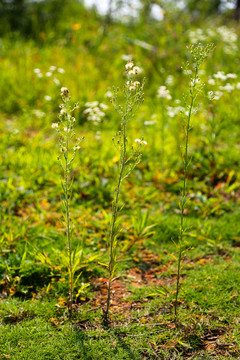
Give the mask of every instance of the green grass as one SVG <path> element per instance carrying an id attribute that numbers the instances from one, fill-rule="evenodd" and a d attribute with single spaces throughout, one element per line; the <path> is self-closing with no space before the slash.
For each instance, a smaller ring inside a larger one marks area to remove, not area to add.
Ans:
<path id="1" fill-rule="evenodd" d="M 112 22 L 104 36 L 95 36 L 102 23 L 102 18 L 81 8 L 80 17 L 74 14 L 61 20 L 57 32 L 49 31 L 36 40 L 25 39 L 16 34 L 6 34 L 0 43 L 1 134 L 0 151 L 1 156 L 0 259 L 0 359 L 194 359 L 236 359 L 240 357 L 239 342 L 239 263 L 240 259 L 239 192 L 240 167 L 239 144 L 239 68 L 239 44 L 236 51 L 229 40 L 223 40 L 216 30 L 228 20 L 223 17 L 197 24 L 205 34 L 210 29 L 214 32 L 207 36 L 207 42 L 214 42 L 217 48 L 204 66 L 205 73 L 200 76 L 207 85 L 199 98 L 200 109 L 193 117 L 193 127 L 190 133 L 190 147 L 191 163 L 188 174 L 189 199 L 186 216 L 186 246 L 189 250 L 183 262 L 179 308 L 179 326 L 175 327 L 173 310 L 176 282 L 177 263 L 175 259 L 180 217 L 179 204 L 183 173 L 181 153 L 183 141 L 182 120 L 179 114 L 174 117 L 163 115 L 161 103 L 156 96 L 158 87 L 166 83 L 168 75 L 173 75 L 174 85 L 167 85 L 173 100 L 165 101 L 164 106 L 183 106 L 182 95 L 187 89 L 188 80 L 180 67 L 189 59 L 186 45 L 190 43 L 189 29 L 197 29 L 190 22 L 188 14 L 178 15 L 169 12 L 163 22 L 123 24 Z M 119 118 L 105 94 L 111 85 L 122 86 L 125 80 L 123 73 L 125 62 L 121 56 L 125 54 L 134 56 L 135 63 L 144 69 L 141 75 L 146 78 L 145 100 L 133 123 L 129 124 L 129 143 L 143 136 L 149 144 L 143 151 L 142 161 L 122 187 L 121 201 L 126 204 L 122 212 L 122 230 L 120 236 L 118 278 L 115 282 L 115 296 L 112 308 L 112 327 L 103 328 L 101 308 L 106 298 L 107 233 L 117 171 L 118 158 L 111 139 L 119 128 Z M 80 109 L 76 113 L 76 133 L 86 138 L 74 163 L 71 210 L 73 225 L 73 247 L 81 250 L 81 261 L 76 272 L 80 277 L 75 293 L 76 311 L 71 322 L 67 317 L 68 279 L 66 246 L 61 213 L 62 192 L 60 179 L 61 175 L 57 160 L 58 152 L 55 135 L 50 125 L 57 120 L 61 86 L 67 86 L 72 94 L 72 101 L 79 101 Z M 89 122 L 83 112 L 86 102 L 96 100 L 108 105 L 103 121 L 97 126 Z M 233 92 L 227 92 L 212 106 L 204 94 L 211 90 L 217 90 L 228 82 L 235 85 Z M 150 214 L 146 226 L 154 224 L 153 234 L 138 237 L 137 229 L 141 228 L 142 217 L 139 212 Z M 207 80 L 218 72 L 236 73 L 237 77 L 210 86 Z M 51 65 L 64 69 L 65 73 L 54 72 L 60 83 L 56 85 L 52 78 L 45 75 Z M 230 22 L 227 28 L 239 35 L 239 26 Z M 141 40 L 153 46 L 152 51 L 142 47 L 135 40 Z M 164 123 L 164 159 L 162 155 L 161 124 Z M 38 67 L 44 76 L 39 79 L 33 71 Z M 72 24 L 81 24 L 80 30 L 74 30 Z M 80 292 L 82 282 L 89 286 Z M 149 120 L 155 120 L 156 124 L 146 125 Z"/>

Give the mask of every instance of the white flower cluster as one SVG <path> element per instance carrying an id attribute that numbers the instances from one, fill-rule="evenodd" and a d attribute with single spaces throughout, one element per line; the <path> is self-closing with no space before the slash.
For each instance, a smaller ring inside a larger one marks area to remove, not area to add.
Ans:
<path id="1" fill-rule="evenodd" d="M 161 85 L 163 86 L 160 86 L 157 92 L 157 97 L 160 98 L 167 98 L 165 99 L 171 100 L 172 98 L 169 91 L 166 87 L 167 86 Z"/>
<path id="2" fill-rule="evenodd" d="M 231 83 L 228 83 L 224 86 L 220 86 L 219 89 L 223 91 L 225 91 L 229 93 L 233 91 L 235 88 L 235 86 L 230 84 Z"/>
<path id="3" fill-rule="evenodd" d="M 185 110 L 185 108 L 180 106 L 173 107 L 169 106 L 166 107 L 167 109 L 168 116 L 173 118 L 174 117 L 180 113 L 183 113 Z"/>
<path id="4" fill-rule="evenodd" d="M 225 41 L 225 45 L 224 49 L 227 54 L 235 53 L 238 49 L 237 45 L 238 37 L 234 30 L 233 29 L 226 26 L 220 26 L 217 30 L 218 36 L 220 35 L 221 38 L 224 43 Z"/>
<path id="5" fill-rule="evenodd" d="M 153 115 L 152 113 L 151 120 L 148 120 L 144 121 L 144 125 L 147 126 L 155 125 L 157 122 L 156 120 L 157 116 L 155 113 Z"/>
<path id="6" fill-rule="evenodd" d="M 137 144 L 143 145 L 147 145 L 147 141 L 146 141 L 142 139 L 138 139 L 138 138 L 134 140 Z"/>
<path id="7" fill-rule="evenodd" d="M 174 76 L 172 75 L 168 75 L 165 82 L 167 86 L 173 86 L 174 84 Z"/>
<path id="8" fill-rule="evenodd" d="M 221 83 L 227 80 L 237 79 L 237 74 L 233 73 L 229 73 L 227 74 L 223 71 L 219 71 L 215 74 L 213 74 L 213 76 L 208 78 L 208 84 L 214 86 L 218 86 L 218 90 L 208 92 L 208 97 L 212 99 L 213 100 L 218 100 L 223 96 L 224 92 L 230 93 L 231 92 L 235 89 L 239 89 L 240 85 L 240 82 L 235 85 L 228 82 L 224 85 Z"/>
<path id="9" fill-rule="evenodd" d="M 216 101 L 220 99 L 223 95 L 223 92 L 219 91 L 209 91 L 207 95 L 210 100 L 213 101 L 211 100 L 216 100 Z"/>
<path id="10" fill-rule="evenodd" d="M 65 70 L 62 68 L 58 68 L 55 66 L 50 66 L 48 71 L 43 75 L 43 74 L 39 68 L 36 68 L 33 70 L 35 74 L 36 74 L 38 78 L 43 78 L 44 76 L 48 78 L 52 78 L 53 82 L 58 86 L 60 85 L 60 81 L 59 80 L 56 76 L 56 73 L 63 74 L 65 73 Z"/>
<path id="11" fill-rule="evenodd" d="M 198 42 L 203 42 L 208 40 L 208 34 L 205 34 L 203 30 L 200 28 L 195 29 L 197 30 L 190 30 L 188 33 L 189 39 L 192 44 L 194 44 Z"/>
<path id="12" fill-rule="evenodd" d="M 35 109 L 34 108 L 33 113 L 36 117 L 41 118 L 47 115 L 46 114 L 46 113 L 37 109 Z"/>
<path id="13" fill-rule="evenodd" d="M 144 125 L 147 126 L 155 125 L 156 124 L 156 120 L 146 120 L 148 121 L 144 121 Z"/>
<path id="14" fill-rule="evenodd" d="M 197 79 L 192 79 L 190 83 L 190 84 L 192 87 L 196 85 L 197 86 L 198 84 L 199 86 L 201 82 L 200 78 L 195 78 Z"/>
<path id="15" fill-rule="evenodd" d="M 230 73 L 226 74 L 222 71 L 218 71 L 217 73 L 212 76 L 216 79 L 218 79 L 224 81 L 228 79 L 236 79 L 237 77 L 237 75 L 233 73 Z"/>
<path id="16" fill-rule="evenodd" d="M 125 66 L 126 70 L 129 70 L 128 73 L 129 76 L 137 75 L 138 74 L 142 71 L 138 66 L 134 66 L 134 65 L 133 61 L 129 61 Z"/>
<path id="17" fill-rule="evenodd" d="M 188 33 L 189 39 L 192 44 L 199 42 L 205 42 L 214 41 L 214 39 L 219 39 L 224 43 L 224 47 L 223 48 L 225 53 L 228 54 L 233 54 L 238 50 L 237 43 L 238 39 L 237 35 L 233 29 L 229 27 L 225 26 L 221 26 L 217 28 L 209 28 L 205 30 L 199 28 L 195 30 L 190 30 Z"/>
<path id="18" fill-rule="evenodd" d="M 105 92 L 104 97 L 108 98 L 112 98 L 113 96 L 113 94 L 111 90 L 109 88 L 106 93 Z"/>
<path id="19" fill-rule="evenodd" d="M 134 62 L 131 60 L 125 65 L 125 69 L 126 67 L 128 77 L 130 77 L 130 78 L 136 75 L 137 75 L 142 72 L 142 68 L 141 70 L 140 67 L 136 66 L 134 66 Z M 140 82 L 138 81 L 128 80 L 126 84 L 127 84 L 128 88 L 131 92 L 135 91 L 140 86 Z"/>
<path id="20" fill-rule="evenodd" d="M 92 102 L 87 102 L 85 105 L 86 109 L 82 112 L 87 116 L 87 120 L 91 121 L 96 125 L 100 123 L 105 115 L 105 113 L 104 111 L 108 109 L 108 106 L 102 103 L 97 102 L 99 101 L 96 101 Z"/>

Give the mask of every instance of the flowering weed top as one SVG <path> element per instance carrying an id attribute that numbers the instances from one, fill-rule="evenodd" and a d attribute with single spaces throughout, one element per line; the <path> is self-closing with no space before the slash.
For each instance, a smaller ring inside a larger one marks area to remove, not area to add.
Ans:
<path id="1" fill-rule="evenodd" d="M 118 177 L 115 189 L 115 195 L 112 204 L 112 213 L 108 240 L 109 244 L 109 259 L 108 270 L 109 274 L 108 281 L 108 291 L 106 309 L 103 309 L 103 319 L 106 326 L 109 322 L 109 313 L 111 293 L 111 286 L 115 273 L 118 261 L 117 256 L 117 250 L 119 230 L 119 214 L 122 208 L 120 201 L 120 194 L 122 182 L 129 176 L 141 159 L 141 155 L 140 148 L 148 143 L 143 139 L 136 139 L 133 145 L 129 147 L 127 135 L 128 128 L 127 127 L 128 122 L 132 119 L 138 107 L 143 102 L 143 83 L 136 79 L 136 77 L 141 71 L 138 66 L 134 66 L 134 62 L 131 60 L 125 65 L 127 80 L 122 91 L 125 97 L 125 105 L 123 106 L 119 105 L 118 100 L 118 90 L 114 89 L 114 95 L 112 101 L 115 108 L 119 114 L 121 119 L 121 124 L 120 129 L 112 139 L 115 146 L 119 154 Z"/>
<path id="2" fill-rule="evenodd" d="M 72 251 L 72 231 L 70 215 L 71 187 L 71 166 L 77 152 L 80 148 L 80 144 L 84 137 L 75 139 L 75 130 L 74 132 L 75 119 L 72 115 L 74 110 L 78 108 L 78 103 L 71 107 L 70 104 L 69 88 L 63 87 L 61 89 L 61 94 L 63 102 L 60 106 L 59 122 L 53 123 L 52 128 L 56 129 L 59 135 L 60 135 L 59 140 L 60 155 L 58 157 L 59 162 L 63 171 L 62 187 L 63 191 L 63 215 L 65 222 L 66 241 L 68 254 L 69 291 L 69 302 L 68 306 L 70 318 L 72 314 L 73 296 L 74 287 L 76 284 L 76 280 L 74 283 L 74 274 L 76 270 L 75 261 L 75 252 Z"/>
<path id="3" fill-rule="evenodd" d="M 60 106 L 59 121 L 52 124 L 52 128 L 57 130 L 60 136 L 59 141 L 60 153 L 64 153 L 63 154 L 64 160 L 61 155 L 59 155 L 58 159 L 60 162 L 62 168 L 64 168 L 64 165 L 62 161 L 67 159 L 69 166 L 74 159 L 76 153 L 80 148 L 80 144 L 84 137 L 80 138 L 74 139 L 75 135 L 74 127 L 76 120 L 72 115 L 74 111 L 78 108 L 78 104 L 75 104 L 72 108 L 69 103 L 71 99 L 68 88 L 62 86 L 61 90 L 61 94 L 63 102 Z"/>

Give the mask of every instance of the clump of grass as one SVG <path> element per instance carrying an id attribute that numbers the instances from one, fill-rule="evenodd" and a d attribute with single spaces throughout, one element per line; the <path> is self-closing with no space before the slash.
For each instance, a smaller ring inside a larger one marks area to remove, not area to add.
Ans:
<path id="1" fill-rule="evenodd" d="M 141 147 L 147 143 L 144 139 L 135 139 L 134 145 L 130 146 L 129 147 L 127 133 L 128 132 L 127 125 L 132 119 L 138 107 L 143 102 L 143 83 L 141 83 L 134 78 L 137 76 L 140 71 L 139 67 L 135 66 L 132 60 L 126 64 L 127 80 L 126 84 L 124 86 L 123 91 L 125 99 L 125 105 L 123 108 L 118 102 L 118 90 L 114 90 L 113 104 L 120 116 L 121 120 L 121 124 L 120 129 L 112 139 L 115 146 L 119 154 L 119 163 L 117 181 L 114 199 L 112 203 L 112 214 L 110 227 L 109 240 L 108 288 L 106 309 L 103 309 L 103 319 L 105 324 L 109 324 L 109 312 L 111 296 L 111 285 L 114 279 L 115 274 L 118 261 L 117 260 L 117 254 L 118 236 L 120 231 L 119 216 L 121 210 L 123 206 L 120 202 L 120 196 L 121 186 L 123 182 L 131 173 L 141 159 Z"/>
<path id="2" fill-rule="evenodd" d="M 74 132 L 75 119 L 72 115 L 74 110 L 78 108 L 78 103 L 71 107 L 70 102 L 69 90 L 65 87 L 61 87 L 61 93 L 63 102 L 60 106 L 59 122 L 52 124 L 52 128 L 56 129 L 59 135 L 59 140 L 58 142 L 60 154 L 58 160 L 63 172 L 62 182 L 63 196 L 63 214 L 65 225 L 66 238 L 68 257 L 69 288 L 69 304 L 68 302 L 69 318 L 72 314 L 74 282 L 74 265 L 75 261 L 74 256 L 75 253 L 72 248 L 72 232 L 70 212 L 71 188 L 72 182 L 70 174 L 72 168 L 72 164 L 76 155 L 80 148 L 80 144 L 83 139 L 83 137 L 75 139 L 75 130 Z"/>
<path id="3" fill-rule="evenodd" d="M 178 263 L 177 268 L 177 276 L 176 293 L 174 307 L 175 321 L 177 321 L 178 311 L 178 299 L 180 288 L 180 278 L 182 262 L 184 257 L 185 252 L 188 251 L 184 247 L 184 235 L 186 231 L 184 221 L 184 211 L 185 211 L 188 199 L 187 197 L 188 193 L 187 188 L 187 171 L 190 164 L 191 160 L 188 153 L 189 143 L 189 135 L 191 128 L 191 118 L 195 111 L 195 107 L 196 101 L 198 95 L 202 90 L 204 84 L 201 83 L 199 76 L 199 69 L 201 65 L 207 57 L 209 53 L 213 48 L 213 44 L 205 46 L 197 44 L 190 46 L 189 50 L 193 60 L 194 71 L 190 81 L 188 94 L 185 96 L 186 108 L 187 110 L 186 115 L 186 119 L 184 125 L 185 141 L 183 157 L 184 173 L 183 178 L 183 182 L 181 194 L 181 200 L 179 204 L 180 208 L 180 224 L 178 236 L 178 255 L 177 259 Z M 189 65 L 188 63 L 186 67 L 188 69 Z"/>

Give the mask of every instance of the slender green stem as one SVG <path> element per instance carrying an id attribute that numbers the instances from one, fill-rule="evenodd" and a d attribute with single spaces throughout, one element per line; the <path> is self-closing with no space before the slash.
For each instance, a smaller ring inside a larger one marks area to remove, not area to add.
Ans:
<path id="1" fill-rule="evenodd" d="M 125 178 L 127 178 L 139 161 L 139 144 L 137 150 L 133 145 L 130 154 L 127 154 L 127 135 L 126 130 L 128 122 L 134 115 L 143 98 L 143 84 L 141 87 L 139 81 L 133 81 L 131 76 L 137 75 L 140 69 L 130 61 L 126 66 L 128 78 L 124 88 L 124 92 L 126 101 L 124 110 L 116 101 L 116 97 L 113 98 L 113 103 L 117 111 L 121 117 L 121 130 L 116 134 L 117 138 L 117 143 L 114 136 L 113 139 L 115 145 L 120 154 L 120 159 L 119 163 L 117 184 L 115 189 L 115 193 L 112 205 L 112 213 L 109 237 L 109 253 L 108 276 L 107 297 L 106 306 L 103 310 L 103 321 L 106 325 L 110 323 L 109 313 L 111 298 L 111 286 L 113 281 L 117 263 L 117 249 L 118 243 L 117 238 L 119 231 L 117 222 L 120 210 L 119 199 L 120 195 L 121 185 Z M 141 145 L 146 142 L 136 139 Z"/>
<path id="2" fill-rule="evenodd" d="M 52 128 L 57 129 L 60 136 L 59 142 L 60 148 L 60 155 L 58 156 L 58 160 L 62 170 L 63 174 L 62 186 L 63 190 L 63 211 L 64 223 L 66 238 L 66 244 L 68 260 L 69 295 L 69 302 L 68 306 L 69 316 L 70 318 L 72 314 L 73 301 L 74 279 L 74 269 L 73 262 L 75 261 L 72 250 L 72 235 L 70 211 L 70 202 L 71 196 L 70 192 L 71 188 L 71 177 L 70 173 L 71 169 L 71 164 L 75 157 L 76 153 L 80 148 L 79 144 L 84 139 L 80 137 L 74 147 L 71 146 L 73 137 L 75 134 L 74 130 L 74 126 L 75 118 L 70 115 L 78 106 L 76 103 L 74 107 L 71 107 L 70 104 L 69 90 L 65 87 L 61 87 L 61 94 L 63 102 L 60 106 L 59 122 L 52 124 Z"/>
<path id="3" fill-rule="evenodd" d="M 161 151 L 161 155 L 162 169 L 164 164 L 165 150 L 165 122 L 164 124 L 165 118 L 165 112 L 163 101 L 161 104 L 162 111 L 161 116 L 161 147 L 162 147 Z"/>
<path id="4" fill-rule="evenodd" d="M 177 278 L 176 292 L 174 308 L 175 317 L 175 321 L 177 321 L 178 299 L 179 292 L 180 288 L 180 282 L 181 266 L 183 249 L 182 244 L 183 246 L 184 221 L 184 212 L 186 204 L 187 189 L 186 188 L 187 177 L 188 159 L 188 144 L 189 140 L 190 122 L 192 114 L 194 102 L 196 97 L 196 84 L 198 73 L 198 65 L 196 65 L 192 91 L 191 94 L 191 100 L 186 124 L 185 137 L 184 161 L 184 172 L 182 192 L 180 208 L 181 212 L 180 228 L 179 233 L 179 250 L 178 255 Z"/>
<path id="5" fill-rule="evenodd" d="M 69 146 L 69 132 L 70 126 L 68 116 L 67 114 L 67 123 L 66 142 L 65 163 L 65 195 L 66 220 L 66 228 L 67 242 L 68 258 L 69 262 L 68 266 L 69 268 L 69 316 L 70 318 L 72 314 L 73 294 L 73 276 L 72 257 L 72 251 L 71 234 L 70 213 L 70 206 L 69 201 L 70 203 L 69 194 L 69 164 L 68 160 Z"/>
<path id="6" fill-rule="evenodd" d="M 123 124 L 123 147 L 121 153 L 121 160 L 118 181 L 115 194 L 115 198 L 113 202 L 113 211 L 111 224 L 110 237 L 110 251 L 109 272 L 108 289 L 107 302 L 105 314 L 105 318 L 108 322 L 109 315 L 109 311 L 111 294 L 111 284 L 112 282 L 115 263 L 114 249 L 115 227 L 119 210 L 119 200 L 120 188 L 124 170 L 125 165 L 126 149 L 126 121 L 124 121 Z"/>

